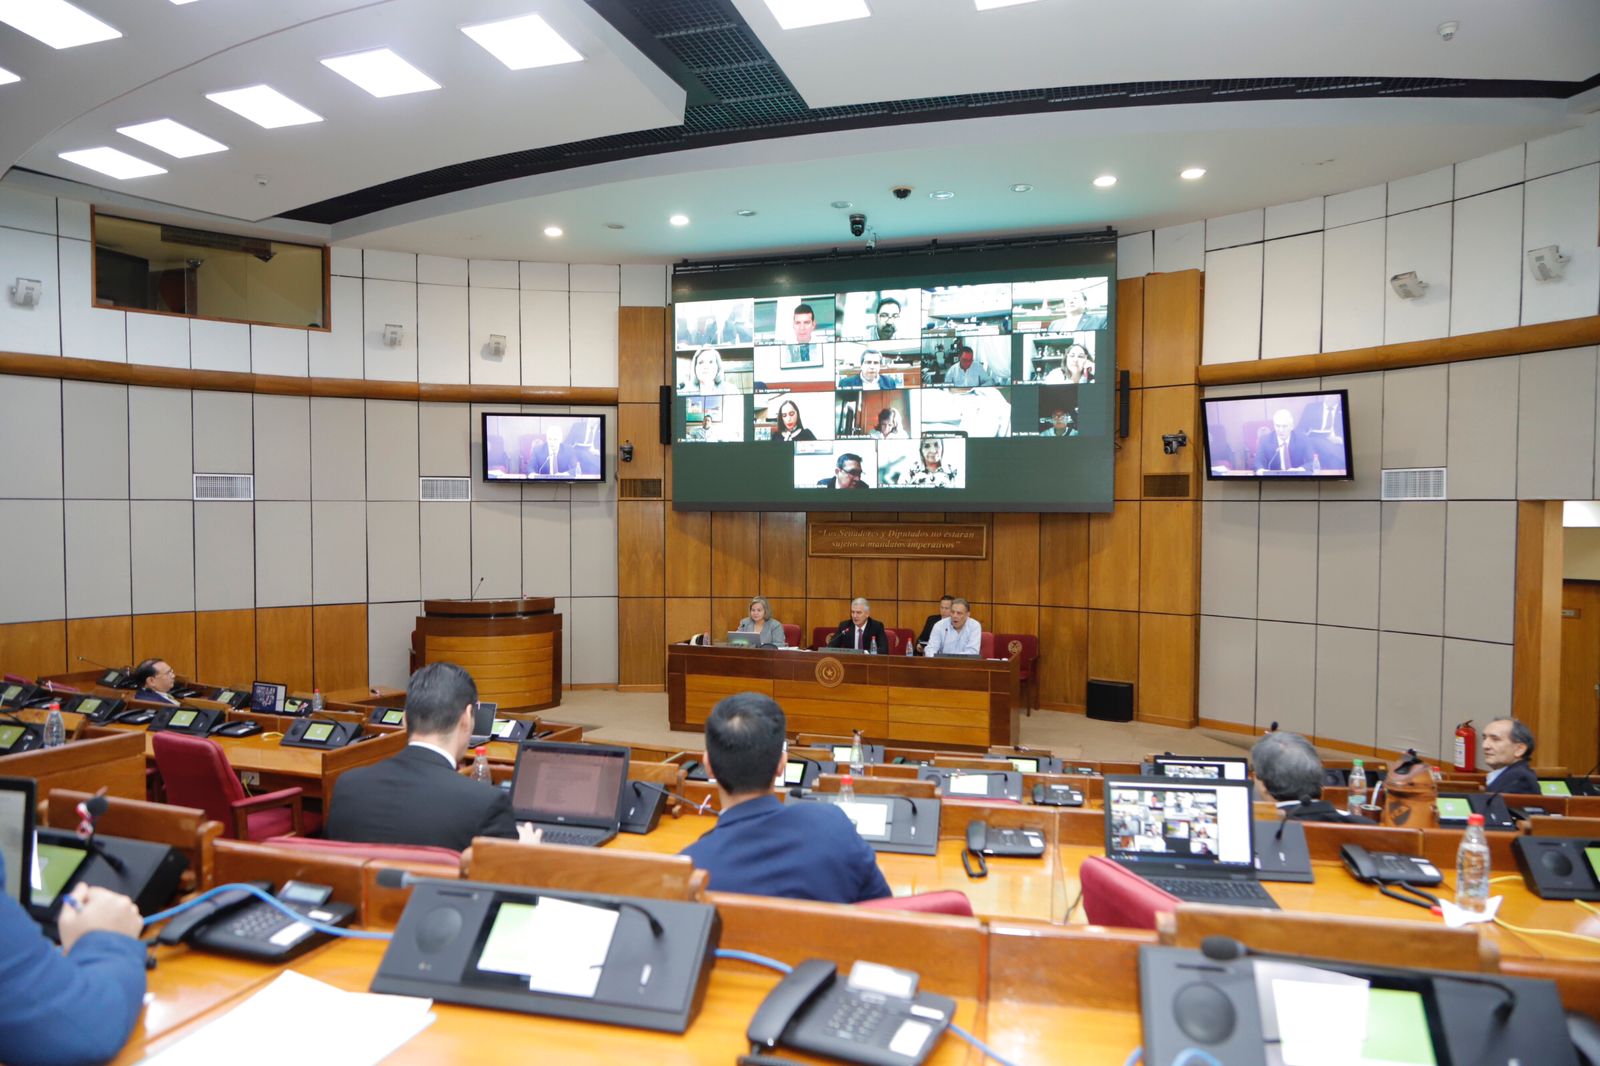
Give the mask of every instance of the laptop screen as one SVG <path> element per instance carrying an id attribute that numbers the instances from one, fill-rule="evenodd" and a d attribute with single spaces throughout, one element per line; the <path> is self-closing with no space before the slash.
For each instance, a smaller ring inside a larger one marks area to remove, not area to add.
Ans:
<path id="1" fill-rule="evenodd" d="M 512 806 L 517 820 L 595 825 L 609 825 L 619 822 L 627 780 L 629 751 L 624 747 L 536 742 L 521 745 L 512 786 Z"/>
<path id="2" fill-rule="evenodd" d="M 1188 867 L 1209 866 L 1222 870 L 1253 870 L 1253 817 L 1250 785 L 1240 782 L 1194 780 L 1170 784 L 1155 778 L 1112 778 L 1106 779 L 1106 854 L 1123 863 L 1152 865 L 1181 863 Z"/>
<path id="3" fill-rule="evenodd" d="M 35 783 L 29 779 L 0 778 L 0 859 L 4 865 L 4 894 L 25 905 L 29 901 L 33 844 Z"/>
<path id="4" fill-rule="evenodd" d="M 1248 776 L 1248 760 L 1243 758 L 1219 757 L 1214 758 L 1158 756 L 1153 759 L 1156 774 L 1163 776 L 1213 780 L 1246 781 Z"/>

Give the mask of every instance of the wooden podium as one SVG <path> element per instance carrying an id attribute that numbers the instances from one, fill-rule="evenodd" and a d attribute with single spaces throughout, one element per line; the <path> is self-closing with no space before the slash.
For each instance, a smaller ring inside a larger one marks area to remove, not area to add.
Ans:
<path id="1" fill-rule="evenodd" d="M 560 705 L 562 686 L 562 616 L 554 611 L 553 597 L 480 600 L 427 600 L 412 635 L 411 663 L 412 671 L 428 663 L 447 661 L 460 665 L 474 677 L 482 700 L 497 702 L 502 710 L 536 710 Z"/>

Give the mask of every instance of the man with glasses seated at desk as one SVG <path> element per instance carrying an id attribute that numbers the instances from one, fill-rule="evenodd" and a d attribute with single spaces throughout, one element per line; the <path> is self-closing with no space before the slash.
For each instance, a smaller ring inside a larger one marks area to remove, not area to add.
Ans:
<path id="1" fill-rule="evenodd" d="M 180 702 L 170 694 L 176 683 L 175 671 L 167 661 L 155 658 L 143 660 L 135 669 L 131 679 L 137 687 L 133 699 L 176 706 Z"/>
<path id="2" fill-rule="evenodd" d="M 1268 733 L 1255 743 L 1251 751 L 1251 763 L 1258 789 L 1275 802 L 1283 820 L 1376 824 L 1369 819 L 1343 811 L 1321 798 L 1323 778 L 1323 765 L 1314 747 L 1305 737 L 1295 733 L 1277 730 Z"/>

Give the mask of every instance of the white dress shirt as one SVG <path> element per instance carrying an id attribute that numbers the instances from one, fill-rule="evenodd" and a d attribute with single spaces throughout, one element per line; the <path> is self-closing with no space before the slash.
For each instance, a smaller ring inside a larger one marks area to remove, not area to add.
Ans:
<path id="1" fill-rule="evenodd" d="M 924 654 L 931 657 L 941 653 L 950 654 L 979 654 L 981 646 L 981 626 L 970 616 L 959 630 L 953 627 L 949 618 L 943 618 L 933 627 Z"/>

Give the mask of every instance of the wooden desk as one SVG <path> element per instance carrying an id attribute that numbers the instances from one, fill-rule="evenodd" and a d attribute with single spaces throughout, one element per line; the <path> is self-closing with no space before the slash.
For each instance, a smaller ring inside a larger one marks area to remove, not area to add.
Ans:
<path id="1" fill-rule="evenodd" d="M 0 757 L 0 776 L 35 779 L 37 796 L 44 799 L 52 789 L 68 789 L 93 793 L 103 786 L 108 788 L 110 795 L 132 799 L 145 799 L 145 764 L 143 744 L 134 735 L 117 734 L 87 737 L 53 748 L 45 748 Z M 70 735 L 80 716 L 63 714 Z M 32 712 L 24 712 L 23 718 L 36 717 Z"/>
<path id="2" fill-rule="evenodd" d="M 706 647 L 675 644 L 668 646 L 667 681 L 670 725 L 673 729 L 699 731 L 713 705 L 728 694 L 753 690 L 773 697 L 784 709 L 790 730 L 838 735 L 859 727 L 873 743 L 935 743 L 977 749 L 1014 742 L 1017 735 L 1018 666 L 1015 660 L 951 659 L 752 648 Z"/>
<path id="3" fill-rule="evenodd" d="M 474 678 L 482 699 L 498 703 L 504 710 L 533 710 L 560 705 L 562 692 L 563 622 L 550 597 L 488 600 L 427 600 L 412 635 L 411 670 L 432 662 L 449 661 L 464 667 Z"/>

